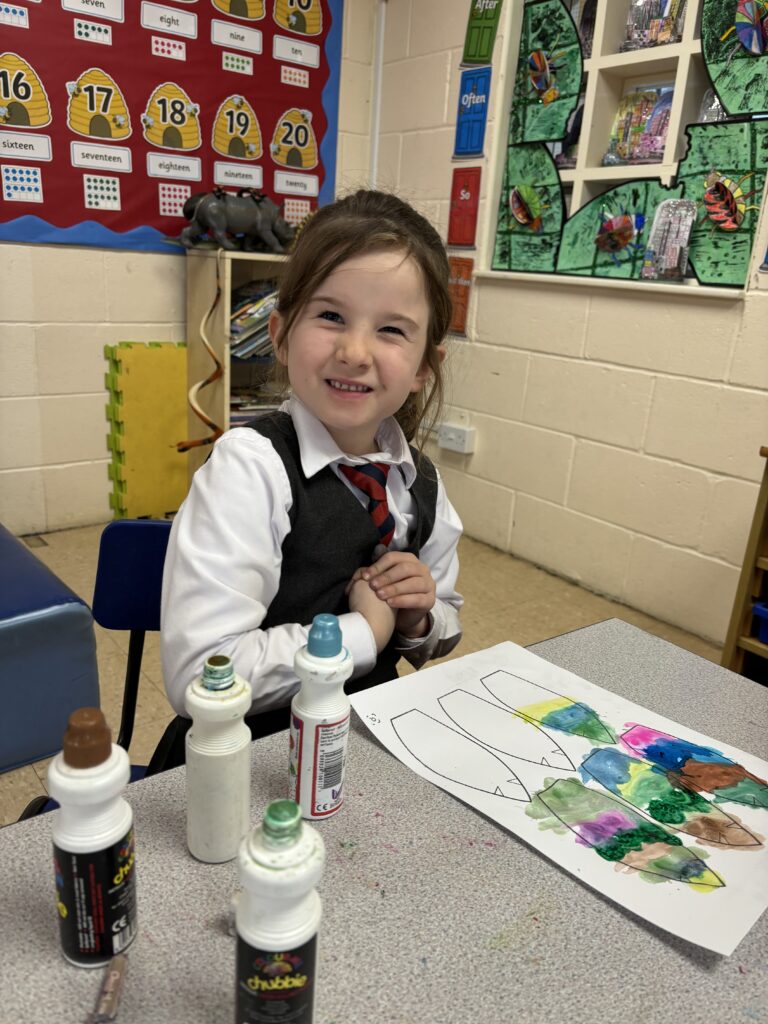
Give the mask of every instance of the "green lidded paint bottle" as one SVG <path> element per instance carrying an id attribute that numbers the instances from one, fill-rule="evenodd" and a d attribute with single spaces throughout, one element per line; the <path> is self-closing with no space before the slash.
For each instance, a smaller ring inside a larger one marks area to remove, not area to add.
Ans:
<path id="1" fill-rule="evenodd" d="M 236 977 L 236 1024 L 312 1024 L 316 991 L 317 942 L 322 909 L 320 898 L 315 888 L 323 872 L 325 857 L 324 843 L 319 833 L 303 822 L 298 804 L 291 800 L 274 800 L 266 806 L 262 822 L 242 842 L 238 858 L 239 877 L 243 890 L 237 901 L 236 920 L 237 944 Z"/>

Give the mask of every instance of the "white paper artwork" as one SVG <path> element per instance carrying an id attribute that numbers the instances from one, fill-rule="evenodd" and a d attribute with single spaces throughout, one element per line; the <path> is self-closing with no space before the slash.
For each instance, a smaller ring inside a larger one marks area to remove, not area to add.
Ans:
<path id="1" fill-rule="evenodd" d="M 361 692 L 350 697 L 353 707 L 380 741 L 413 771 L 490 817 L 587 884 L 638 915 L 680 937 L 728 956 L 768 906 L 768 763 L 688 729 L 590 683 L 512 643 L 503 644 Z"/>

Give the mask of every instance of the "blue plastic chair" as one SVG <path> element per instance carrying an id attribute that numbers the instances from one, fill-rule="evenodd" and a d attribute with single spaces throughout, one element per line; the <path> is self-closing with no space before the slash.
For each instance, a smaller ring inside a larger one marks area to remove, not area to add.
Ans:
<path id="1" fill-rule="evenodd" d="M 101 535 L 92 610 L 94 621 L 104 628 L 129 632 L 129 647 L 124 685 L 120 728 L 116 742 L 127 751 L 133 734 L 141 668 L 146 632 L 160 630 L 160 612 L 163 569 L 171 526 L 171 521 L 147 519 L 121 519 L 107 524 Z M 20 816 L 20 821 L 55 808 L 59 804 L 42 795 L 29 803 Z M 131 766 L 131 782 L 144 778 L 146 766 Z"/>
<path id="2" fill-rule="evenodd" d="M 146 632 L 160 630 L 160 610 L 163 569 L 171 526 L 170 521 L 147 519 L 121 519 L 108 524 L 102 532 L 92 608 L 93 619 L 103 628 L 130 632 L 129 647 L 125 678 L 121 721 L 117 744 L 128 750 L 133 732 L 140 675 Z"/>

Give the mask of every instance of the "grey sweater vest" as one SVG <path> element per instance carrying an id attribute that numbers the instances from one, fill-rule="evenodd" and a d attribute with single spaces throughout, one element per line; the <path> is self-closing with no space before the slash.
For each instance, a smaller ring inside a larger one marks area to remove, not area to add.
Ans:
<path id="1" fill-rule="evenodd" d="M 327 612 L 338 615 L 350 611 L 344 589 L 352 575 L 360 566 L 371 564 L 379 535 L 366 509 L 329 466 L 308 479 L 302 471 L 298 440 L 290 415 L 278 412 L 261 417 L 247 425 L 269 439 L 284 464 L 292 491 L 292 506 L 289 513 L 291 528 L 282 545 L 282 567 L 279 587 L 262 624 L 262 629 L 295 621 L 308 626 L 316 614 Z M 437 475 L 430 461 L 412 450 L 418 471 L 410 491 L 416 507 L 416 524 L 406 549 L 416 555 L 431 535 L 435 520 L 437 492 Z M 373 672 L 344 687 L 350 693 L 395 677 L 398 655 L 392 643 L 381 653 Z"/>

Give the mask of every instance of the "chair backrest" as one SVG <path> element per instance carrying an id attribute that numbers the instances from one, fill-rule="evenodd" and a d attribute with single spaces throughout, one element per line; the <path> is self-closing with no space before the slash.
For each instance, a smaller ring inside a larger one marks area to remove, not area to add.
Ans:
<path id="1" fill-rule="evenodd" d="M 163 570 L 171 523 L 164 520 L 135 520 L 124 519 L 111 522 L 104 529 L 101 536 L 92 610 L 93 619 L 104 628 L 130 632 L 130 637 L 120 725 L 117 743 L 128 751 L 133 734 L 145 631 L 159 631 Z M 59 804 L 47 797 L 36 797 L 23 811 L 19 821 L 55 808 Z M 148 769 L 144 767 L 131 766 L 131 781 L 142 778 Z"/>
<path id="2" fill-rule="evenodd" d="M 94 620 L 105 629 L 155 631 L 160 630 L 160 609 L 163 568 L 171 526 L 171 521 L 146 519 L 135 520 L 121 519 L 108 524 L 102 532 L 92 609 Z"/>

